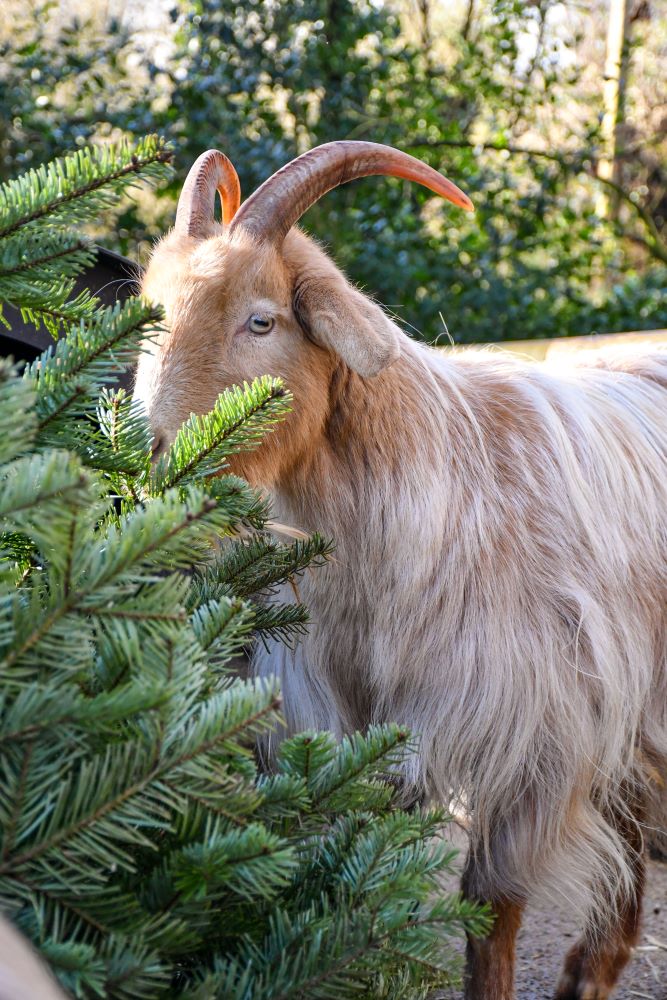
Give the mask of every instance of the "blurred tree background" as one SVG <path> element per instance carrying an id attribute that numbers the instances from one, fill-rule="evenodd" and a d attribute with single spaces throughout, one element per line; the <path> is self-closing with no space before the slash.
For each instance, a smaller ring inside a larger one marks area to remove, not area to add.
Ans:
<path id="1" fill-rule="evenodd" d="M 612 122 L 615 146 L 608 180 L 598 178 L 611 151 L 604 125 L 605 60 L 610 9 L 618 0 L 343 0 L 81 0 L 4 0 L 0 39 L 0 175 L 5 178 L 80 145 L 158 130 L 175 144 L 176 177 L 170 187 L 120 203 L 111 227 L 94 232 L 103 244 L 143 260 L 152 239 L 171 225 L 178 190 L 192 161 L 202 150 L 216 145 L 233 158 L 246 195 L 287 160 L 314 145 L 337 138 L 365 139 L 393 144 L 425 160 L 464 187 L 478 210 L 472 218 L 405 182 L 372 178 L 332 192 L 303 221 L 355 280 L 390 308 L 413 334 L 439 343 L 448 335 L 459 343 L 667 327 L 667 78 L 667 7 L 662 0 L 627 0 L 618 110 Z"/>

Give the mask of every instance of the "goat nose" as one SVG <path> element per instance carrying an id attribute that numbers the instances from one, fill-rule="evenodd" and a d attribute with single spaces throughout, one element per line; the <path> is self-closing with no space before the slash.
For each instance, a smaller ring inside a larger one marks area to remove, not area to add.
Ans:
<path id="1" fill-rule="evenodd" d="M 151 455 L 152 461 L 156 461 L 166 449 L 165 444 L 165 439 L 163 433 L 157 433 L 153 438 Z"/>

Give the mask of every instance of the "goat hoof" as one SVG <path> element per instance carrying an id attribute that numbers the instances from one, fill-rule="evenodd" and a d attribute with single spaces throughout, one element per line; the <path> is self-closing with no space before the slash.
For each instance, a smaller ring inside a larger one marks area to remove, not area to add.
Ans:
<path id="1" fill-rule="evenodd" d="M 566 958 L 563 972 L 559 980 L 554 1000 L 608 1000 L 611 996 L 619 974 L 631 952 L 628 948 L 621 946 L 608 952 L 604 950 L 597 953 L 591 953 L 586 946 L 576 945 Z"/>
<path id="2" fill-rule="evenodd" d="M 559 981 L 555 996 L 555 1000 L 607 1000 L 611 995 L 610 989 L 598 982 L 588 979 L 575 981 L 571 975 L 563 975 Z"/>

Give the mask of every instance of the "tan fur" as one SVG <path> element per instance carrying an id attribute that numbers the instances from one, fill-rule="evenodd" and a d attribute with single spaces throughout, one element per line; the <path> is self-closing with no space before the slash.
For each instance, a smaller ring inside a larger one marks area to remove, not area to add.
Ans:
<path id="1" fill-rule="evenodd" d="M 27 941 L 4 915 L 0 915 L 0 1000 L 68 1000 L 47 968 Z"/>
<path id="2" fill-rule="evenodd" d="M 638 831 L 625 789 L 647 803 L 646 825 L 664 827 L 664 781 L 667 770 L 667 352 L 604 353 L 542 366 L 478 350 L 447 357 L 409 339 L 373 303 L 352 289 L 317 246 L 293 230 L 280 251 L 256 245 L 243 232 L 230 239 L 223 230 L 199 245 L 171 236 L 157 248 L 145 281 L 144 293 L 166 305 L 169 331 L 138 367 L 137 394 L 146 404 L 156 434 L 168 442 L 191 411 L 206 412 L 224 387 L 265 373 L 282 376 L 294 395 L 294 413 L 254 454 L 236 460 L 235 469 L 272 494 L 277 519 L 336 539 L 336 561 L 301 582 L 300 595 L 310 608 L 315 627 L 292 652 L 277 643 L 257 653 L 256 670 L 281 676 L 289 728 L 326 727 L 340 734 L 376 721 L 396 720 L 420 734 L 420 754 L 407 768 L 406 779 L 415 793 L 457 803 L 468 812 L 472 840 L 466 890 L 511 915 L 511 927 L 525 900 L 538 896 L 561 902 L 587 919 L 590 941 L 616 934 L 620 915 L 638 904 L 635 846 L 625 827 Z M 501 928 L 479 962 L 511 972 L 511 934 Z M 275 331 L 255 338 L 243 325 L 257 310 L 277 316 Z"/>

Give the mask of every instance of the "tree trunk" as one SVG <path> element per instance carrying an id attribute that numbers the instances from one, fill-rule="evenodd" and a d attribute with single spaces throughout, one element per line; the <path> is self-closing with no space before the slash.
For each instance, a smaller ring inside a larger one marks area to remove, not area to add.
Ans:
<path id="1" fill-rule="evenodd" d="M 598 177 L 602 180 L 618 182 L 618 163 L 616 158 L 619 128 L 622 120 L 627 64 L 626 42 L 629 24 L 629 0 L 610 0 L 603 93 L 604 111 L 601 130 L 602 134 L 602 151 L 598 166 Z M 607 218 L 615 218 L 618 211 L 618 200 L 606 185 L 600 193 L 597 208 L 598 214 Z"/>

